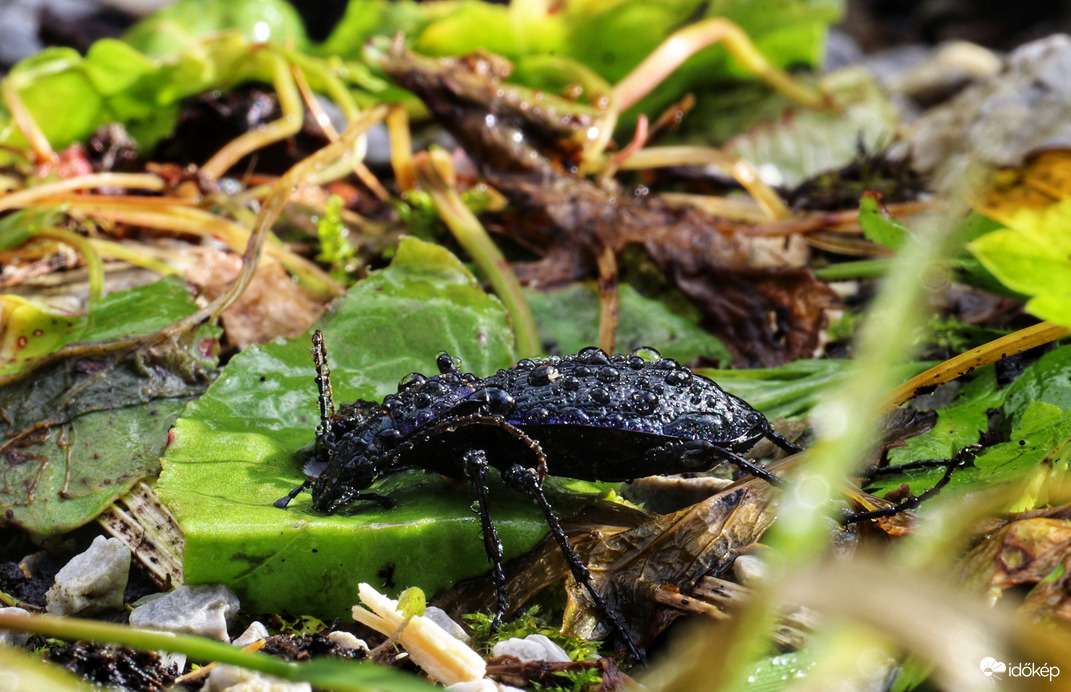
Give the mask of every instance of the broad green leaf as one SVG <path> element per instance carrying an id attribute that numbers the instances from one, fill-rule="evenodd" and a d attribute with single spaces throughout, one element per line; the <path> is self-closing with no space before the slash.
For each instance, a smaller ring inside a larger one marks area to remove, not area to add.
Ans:
<path id="1" fill-rule="evenodd" d="M 31 363 L 51 353 L 70 341 L 84 330 L 84 318 L 64 312 L 43 304 L 36 303 L 16 295 L 0 295 L 0 376 L 20 371 Z"/>
<path id="2" fill-rule="evenodd" d="M 738 24 L 770 61 L 779 66 L 820 64 L 827 27 L 838 20 L 844 9 L 842 0 L 722 0 L 713 3 L 694 0 L 671 0 L 655 3 L 644 0 L 619 0 L 612 2 L 571 2 L 552 7 L 543 3 L 513 2 L 507 7 L 469 0 L 452 3 L 370 2 L 351 2 L 348 12 L 322 49 L 355 58 L 362 44 L 373 35 L 388 35 L 403 30 L 415 51 L 431 55 L 459 55 L 483 48 L 513 59 L 536 55 L 555 55 L 573 58 L 614 84 L 623 78 L 673 32 L 702 18 L 723 17 Z M 706 96 L 717 98 L 728 81 L 754 78 L 732 62 L 723 46 L 713 45 L 693 56 L 632 110 L 654 115 L 689 91 L 707 90 Z"/>
<path id="3" fill-rule="evenodd" d="M 90 316 L 37 321 L 38 329 L 54 329 L 36 338 L 56 349 L 72 341 L 86 342 L 79 354 L 57 362 L 0 389 L 0 406 L 5 412 L 0 428 L 5 440 L 0 476 L 0 523 L 16 525 L 43 535 L 69 531 L 90 521 L 136 482 L 159 471 L 159 457 L 168 439 L 168 430 L 189 400 L 205 390 L 212 373 L 209 355 L 215 352 L 215 340 L 205 328 L 189 347 L 169 343 L 153 348 L 110 352 L 101 348 L 117 338 L 147 335 L 197 310 L 183 282 L 167 278 L 151 285 L 111 294 L 92 306 Z"/>
<path id="4" fill-rule="evenodd" d="M 919 459 L 947 459 L 955 455 L 962 447 L 977 442 L 979 433 L 987 429 L 989 409 L 1002 409 L 1010 429 L 1007 441 L 990 446 L 977 456 L 973 465 L 955 473 L 946 493 L 993 487 L 1002 483 L 1020 483 L 1023 489 L 1008 511 L 1030 509 L 1046 502 L 1045 483 L 1054 475 L 1066 474 L 1071 436 L 1071 417 L 1066 414 L 1071 405 L 1071 346 L 1064 346 L 1046 354 L 1010 385 L 1002 389 L 997 388 L 992 367 L 983 369 L 973 382 L 967 384 L 951 405 L 938 411 L 938 422 L 929 432 L 907 441 L 906 446 L 889 451 L 890 464 L 896 465 Z M 943 475 L 942 468 L 881 478 L 867 490 L 880 494 L 907 482 L 913 493 L 918 494 L 933 486 Z"/>
<path id="5" fill-rule="evenodd" d="M 1071 200 L 1065 200 L 1043 210 L 1023 209 L 1013 216 L 1008 228 L 994 231 L 976 239 L 967 246 L 981 263 L 1008 288 L 1031 297 L 1026 306 L 1027 310 L 1038 317 L 1066 326 L 1071 326 L 1071 231 Z"/>
<path id="6" fill-rule="evenodd" d="M 235 589 L 245 608 L 257 611 L 308 613 L 325 617 L 348 616 L 360 582 L 420 587 L 427 593 L 489 569 L 467 487 L 415 469 L 385 477 L 372 489 L 399 501 L 392 511 L 361 503 L 338 515 L 324 516 L 311 510 L 309 494 L 299 495 L 285 511 L 271 505 L 304 479 L 302 448 L 312 442 L 318 421 L 316 389 L 307 336 L 250 349 L 233 358 L 217 382 L 177 421 L 157 489 L 186 532 L 185 577 L 188 583 L 223 582 Z M 456 258 L 440 247 L 407 237 L 391 266 L 361 281 L 336 302 L 317 326 L 325 333 L 336 402 L 377 399 L 394 390 L 399 379 L 411 371 L 434 371 L 435 355 L 443 349 L 462 360 L 464 369 L 484 376 L 512 363 L 511 336 L 502 304 L 484 292 Z M 508 490 L 492 473 L 492 513 L 509 557 L 525 552 L 546 533 L 546 524 L 530 499 Z M 562 513 L 577 507 L 558 494 L 552 500 Z M 576 481 L 570 487 L 592 488 Z"/>
<path id="7" fill-rule="evenodd" d="M 665 357 L 687 362 L 699 356 L 723 363 L 731 362 L 731 355 L 720 340 L 699 328 L 693 321 L 677 313 L 661 302 L 644 297 L 628 284 L 620 284 L 619 289 L 620 302 L 616 350 L 626 353 L 641 347 L 654 347 Z M 577 283 L 569 286 L 545 291 L 526 289 L 525 294 L 533 313 L 542 342 L 548 353 L 569 354 L 598 343 L 599 305 L 598 293 L 594 285 Z"/>

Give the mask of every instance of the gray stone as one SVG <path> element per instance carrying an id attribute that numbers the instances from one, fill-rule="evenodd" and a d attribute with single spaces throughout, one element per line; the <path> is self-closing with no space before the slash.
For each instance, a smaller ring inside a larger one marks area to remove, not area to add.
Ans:
<path id="1" fill-rule="evenodd" d="M 768 567 L 762 559 L 752 555 L 740 555 L 734 560 L 732 568 L 735 578 L 741 585 L 754 588 L 759 586 L 768 577 Z"/>
<path id="2" fill-rule="evenodd" d="M 1019 47 L 1007 57 L 1004 68 L 1000 73 L 974 83 L 950 101 L 927 112 L 912 125 L 908 139 L 913 164 L 921 173 L 938 176 L 934 182 L 936 189 L 948 189 L 972 167 L 1018 167 L 1031 154 L 1037 151 L 1071 146 L 1071 36 L 1056 34 Z"/>
<path id="3" fill-rule="evenodd" d="M 53 615 L 89 614 L 111 609 L 120 609 L 123 605 L 123 596 L 128 579 L 131 555 L 130 549 L 117 539 L 97 536 L 87 551 L 71 559 L 56 575 L 56 581 L 46 594 L 46 610 Z"/>
<path id="4" fill-rule="evenodd" d="M 136 607 L 130 614 L 130 624 L 135 627 L 193 634 L 228 642 L 227 624 L 239 610 L 239 601 L 230 589 L 223 585 L 184 585 L 161 597 Z"/>
<path id="5" fill-rule="evenodd" d="M 448 614 L 443 610 L 434 606 L 430 606 L 425 609 L 424 616 L 431 620 L 442 629 L 457 639 L 466 643 L 470 642 L 471 638 L 459 624 L 452 620 Z"/>
<path id="6" fill-rule="evenodd" d="M 569 662 L 570 658 L 562 648 L 544 635 L 532 634 L 522 639 L 514 638 L 495 644 L 492 650 L 493 657 L 506 655 L 513 656 L 524 662 L 537 661 L 560 662 Z"/>

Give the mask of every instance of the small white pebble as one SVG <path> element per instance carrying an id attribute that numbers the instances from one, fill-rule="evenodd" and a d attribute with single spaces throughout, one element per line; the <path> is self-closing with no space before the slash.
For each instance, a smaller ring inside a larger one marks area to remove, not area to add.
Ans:
<path id="1" fill-rule="evenodd" d="M 502 683 L 498 683 L 488 678 L 477 680 L 459 682 L 443 688 L 450 692 L 526 692 L 525 690 Z"/>
<path id="2" fill-rule="evenodd" d="M 333 631 L 326 635 L 328 639 L 341 648 L 349 650 L 361 650 L 368 651 L 369 647 L 365 641 L 348 632 L 339 630 L 341 631 Z"/>
<path id="3" fill-rule="evenodd" d="M 493 656 L 509 655 L 517 658 L 524 662 L 537 661 L 560 662 L 569 662 L 570 658 L 562 648 L 544 635 L 532 634 L 522 639 L 514 638 L 495 644 L 492 650 Z"/>
<path id="4" fill-rule="evenodd" d="M 0 629 L 0 645 L 7 645 L 15 647 L 21 647 L 25 645 L 29 638 L 29 633 L 21 631 Z M 0 613 L 7 615 L 21 615 L 30 616 L 30 613 L 24 609 L 16 607 L 5 607 L 0 609 Z M 0 686 L 1 691 L 4 686 Z"/>
<path id="5" fill-rule="evenodd" d="M 107 610 L 122 608 L 124 592 L 128 581 L 131 555 L 130 549 L 117 539 L 97 536 L 87 550 L 71 559 L 56 575 L 55 583 L 46 593 L 46 610 L 54 615 L 90 614 Z"/>
<path id="6" fill-rule="evenodd" d="M 266 676 L 254 671 L 229 665 L 219 665 L 212 670 L 200 692 L 312 692 L 311 684 L 307 682 L 291 682 L 278 678 Z"/>
<path id="7" fill-rule="evenodd" d="M 258 621 L 253 621 L 244 632 L 231 642 L 234 646 L 243 647 L 270 636 L 265 626 Z"/>
<path id="8" fill-rule="evenodd" d="M 750 555 L 742 555 L 737 557 L 733 564 L 733 573 L 739 583 L 744 586 L 754 587 L 760 585 L 767 576 L 768 572 L 767 566 L 760 558 Z"/>
<path id="9" fill-rule="evenodd" d="M 445 611 L 437 607 L 430 606 L 425 609 L 424 617 L 426 617 L 455 638 L 466 643 L 471 643 L 471 638 L 461 626 L 449 617 Z"/>
<path id="10" fill-rule="evenodd" d="M 478 680 L 464 681 L 455 683 L 444 688 L 449 692 L 499 692 L 499 687 L 495 682 L 487 678 L 483 678 Z"/>

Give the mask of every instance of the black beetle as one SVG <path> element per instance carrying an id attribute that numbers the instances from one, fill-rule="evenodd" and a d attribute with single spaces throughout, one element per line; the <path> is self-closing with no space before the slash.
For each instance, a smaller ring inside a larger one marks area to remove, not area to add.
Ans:
<path id="1" fill-rule="evenodd" d="M 358 401 L 335 414 L 323 334 L 316 330 L 312 340 L 321 419 L 314 453 L 324 470 L 275 503 L 280 509 L 311 484 L 313 509 L 331 514 L 358 500 L 370 500 L 392 508 L 394 499 L 366 491 L 381 473 L 404 466 L 417 467 L 467 481 L 477 499 L 484 541 L 498 591 L 496 621 L 506 613 L 502 547 L 488 509 L 487 474 L 495 466 L 507 485 L 535 498 L 577 581 L 585 587 L 601 617 L 621 636 L 634 659 L 641 658 L 624 627 L 592 585 L 587 567 L 570 545 L 542 490 L 542 478 L 548 474 L 589 480 L 623 481 L 645 476 L 706 470 L 726 460 L 776 485 L 781 481 L 769 471 L 738 455 L 765 437 L 790 453 L 801 449 L 773 431 L 765 417 L 741 399 L 722 390 L 716 383 L 649 349 L 612 357 L 592 346 L 572 356 L 522 361 L 485 379 L 460 372 L 454 359 L 444 352 L 437 357 L 438 376 L 427 377 L 414 372 L 402 380 L 397 391 L 379 404 Z"/>

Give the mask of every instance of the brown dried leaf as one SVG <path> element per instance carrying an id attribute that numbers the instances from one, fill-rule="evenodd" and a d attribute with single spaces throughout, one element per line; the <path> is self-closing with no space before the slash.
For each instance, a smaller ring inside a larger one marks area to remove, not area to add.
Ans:
<path id="1" fill-rule="evenodd" d="M 620 615 L 634 642 L 642 650 L 683 612 L 660 598 L 660 592 L 669 586 L 687 594 L 703 577 L 720 575 L 730 568 L 736 556 L 758 541 L 775 517 L 769 506 L 776 491 L 763 481 L 752 479 L 721 492 L 700 503 L 668 515 L 658 516 L 612 503 L 596 503 L 563 524 L 573 546 L 591 570 L 593 585 Z M 556 544 L 548 539 L 533 551 L 506 564 L 508 609 L 517 609 L 541 590 L 569 576 L 569 570 Z M 490 609 L 495 601 L 495 587 L 485 578 L 457 584 L 453 589 L 436 596 L 435 604 L 457 617 L 464 613 Z M 585 591 L 569 579 L 567 606 L 562 631 L 586 639 L 598 639 L 605 633 Z"/>
<path id="2" fill-rule="evenodd" d="M 1046 511 L 1044 516 L 1034 512 L 1021 515 L 988 535 L 960 561 L 953 578 L 993 598 L 999 598 L 1005 590 L 1026 585 L 1035 585 L 1024 601 L 1024 609 L 1037 615 L 1058 618 L 1071 623 L 1071 520 L 1067 506 Z"/>
<path id="3" fill-rule="evenodd" d="M 499 82 L 502 71 L 474 70 L 474 60 L 426 59 L 398 48 L 381 59 L 381 66 L 405 87 L 418 95 L 477 163 L 487 181 L 509 199 L 516 214 L 509 229 L 519 243 L 543 253 L 543 261 L 518 270 L 518 276 L 532 284 L 555 285 L 595 274 L 596 260 L 606 247 L 619 254 L 628 245 L 641 246 L 665 274 L 704 311 L 710 326 L 734 352 L 737 365 L 777 365 L 811 353 L 818 344 L 819 333 L 825 323 L 824 309 L 834 303 L 834 293 L 806 269 L 758 266 L 753 258 L 760 256 L 746 232 L 750 227 L 713 218 L 693 208 L 675 209 L 655 195 L 632 196 L 610 181 L 600 186 L 571 172 L 578 161 L 577 134 L 602 125 L 588 108 L 559 99 L 537 97 Z"/>
<path id="4" fill-rule="evenodd" d="M 291 338 L 304 332 L 324 311 L 324 304 L 317 300 L 291 279 L 279 262 L 268 260 L 261 263 L 247 289 L 222 315 L 222 322 L 231 345 L 241 350 L 252 344 L 266 343 L 278 337 Z M 233 253 L 210 251 L 197 252 L 197 259 L 185 269 L 187 279 L 202 288 L 209 299 L 213 299 L 225 290 L 237 276 L 242 266 L 241 257 Z"/>

